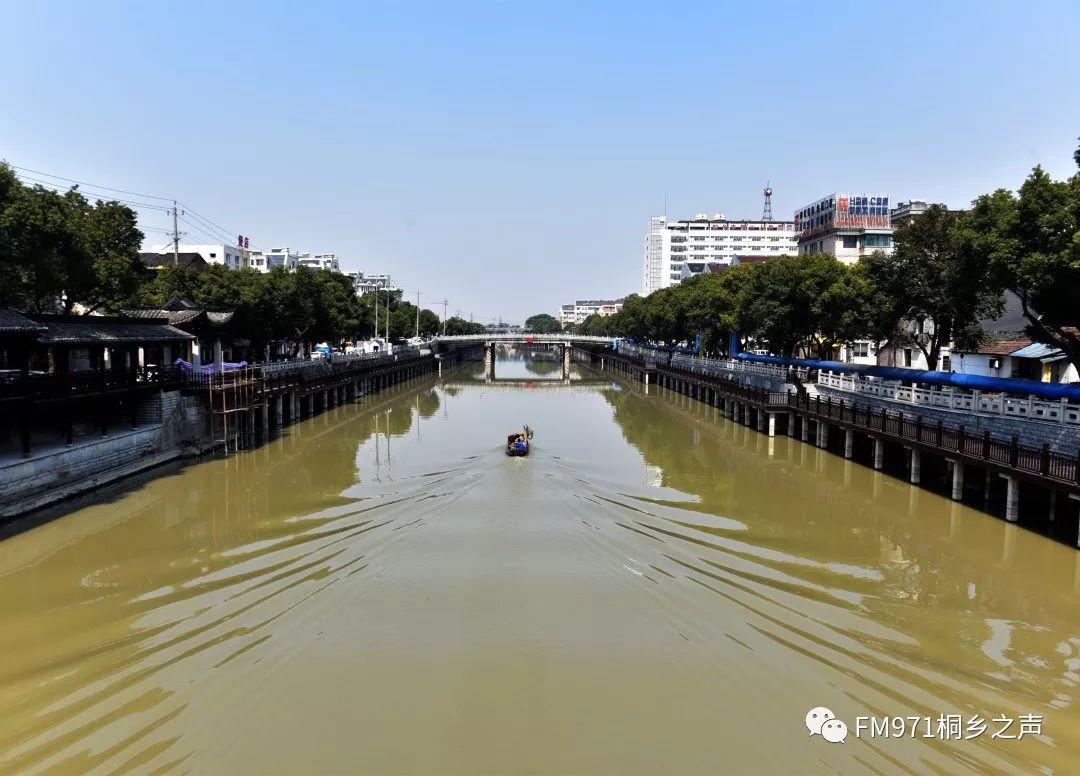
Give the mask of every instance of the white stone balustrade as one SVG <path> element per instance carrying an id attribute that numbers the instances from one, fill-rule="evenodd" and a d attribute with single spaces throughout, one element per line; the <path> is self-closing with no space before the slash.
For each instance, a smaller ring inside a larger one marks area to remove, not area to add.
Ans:
<path id="1" fill-rule="evenodd" d="M 1070 404 L 1066 398 L 1059 401 L 1040 400 L 1033 397 L 1018 397 L 1000 393 L 987 393 L 977 390 L 969 391 L 953 387 L 925 388 L 903 385 L 897 381 L 859 379 L 855 376 L 822 371 L 818 376 L 817 385 L 840 391 L 918 406 L 924 406 L 979 414 L 1032 419 L 1046 422 L 1080 426 L 1080 405 Z"/>

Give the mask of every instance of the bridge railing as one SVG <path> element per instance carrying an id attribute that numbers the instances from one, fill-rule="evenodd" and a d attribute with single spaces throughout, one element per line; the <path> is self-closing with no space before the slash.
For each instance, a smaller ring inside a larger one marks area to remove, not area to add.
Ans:
<path id="1" fill-rule="evenodd" d="M 919 415 L 907 416 L 902 411 L 879 408 L 845 399 L 817 396 L 813 398 L 790 393 L 787 397 L 789 407 L 802 410 L 819 417 L 836 420 L 903 439 L 910 439 L 947 452 L 955 452 L 973 458 L 1004 465 L 1020 470 L 1073 483 L 1080 483 L 1080 455 L 1052 450 L 1049 443 L 1044 443 L 1039 447 L 1021 444 L 1017 435 L 1005 439 L 985 429 L 980 432 L 965 428 L 964 424 L 949 424 L 940 420 L 930 421 Z"/>
<path id="2" fill-rule="evenodd" d="M 808 380 L 809 370 L 802 367 L 791 369 L 783 366 L 750 362 L 733 359 L 719 359 L 673 354 L 670 362 L 672 366 L 699 374 L 704 374 L 718 377 L 733 374 L 748 374 L 768 377 L 787 381 L 793 374 L 801 380 Z"/>
<path id="3" fill-rule="evenodd" d="M 610 337 L 563 334 L 554 333 L 550 334 L 528 333 L 493 333 L 478 335 L 453 335 L 436 337 L 434 343 L 461 343 L 510 342 L 526 344 L 539 343 L 555 343 L 562 344 L 571 343 L 610 344 L 614 340 Z"/>

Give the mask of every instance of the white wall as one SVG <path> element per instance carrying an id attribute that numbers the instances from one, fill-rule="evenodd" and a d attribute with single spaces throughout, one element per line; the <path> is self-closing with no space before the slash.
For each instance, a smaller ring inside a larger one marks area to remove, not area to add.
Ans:
<path id="1" fill-rule="evenodd" d="M 237 268 L 244 266 L 243 261 L 245 252 L 239 248 L 222 244 L 199 244 L 179 243 L 179 252 L 197 253 L 209 264 L 225 265 L 231 268 Z M 174 251 L 171 244 L 154 246 L 153 251 L 163 255 L 169 255 Z"/>

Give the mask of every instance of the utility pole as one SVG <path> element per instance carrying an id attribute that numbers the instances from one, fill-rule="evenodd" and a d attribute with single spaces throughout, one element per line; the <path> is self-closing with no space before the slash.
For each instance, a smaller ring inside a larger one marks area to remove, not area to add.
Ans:
<path id="1" fill-rule="evenodd" d="M 419 339 L 419 326 L 420 304 L 420 291 L 418 288 L 417 293 L 416 318 L 416 330 L 415 337 Z"/>
<path id="2" fill-rule="evenodd" d="M 378 290 L 377 285 L 374 290 L 375 292 L 375 300 L 374 304 L 375 320 L 374 329 L 373 340 L 377 339 L 378 335 L 378 311 L 379 307 L 378 300 Z"/>
<path id="3" fill-rule="evenodd" d="M 178 246 L 179 242 L 178 219 L 178 212 L 176 200 L 173 200 L 173 204 L 172 213 L 174 226 L 173 233 L 173 243 L 174 265 L 178 266 L 179 260 L 179 253 Z"/>
<path id="4" fill-rule="evenodd" d="M 446 331 L 447 311 L 448 299 L 444 298 L 443 303 L 444 308 L 444 312 L 442 324 L 442 333 L 444 337 L 446 335 Z"/>
<path id="5" fill-rule="evenodd" d="M 388 349 L 390 345 L 389 333 L 390 313 L 390 297 L 392 293 L 391 288 L 391 281 L 388 275 L 387 280 L 388 292 L 387 296 L 385 322 L 385 337 Z"/>

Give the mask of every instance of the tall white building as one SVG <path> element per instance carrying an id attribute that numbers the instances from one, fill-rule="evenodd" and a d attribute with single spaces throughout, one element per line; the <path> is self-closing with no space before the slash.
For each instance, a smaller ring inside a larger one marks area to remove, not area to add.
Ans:
<path id="1" fill-rule="evenodd" d="M 179 243 L 179 253 L 198 253 L 208 265 L 213 264 L 222 265 L 232 269 L 238 269 L 245 266 L 251 252 L 243 248 L 222 244 L 199 244 Z M 153 246 L 152 252 L 168 256 L 174 253 L 173 243 Z"/>
<path id="2" fill-rule="evenodd" d="M 892 229 L 888 194 L 857 194 L 835 193 L 826 196 L 796 211 L 795 222 L 799 253 L 827 253 L 847 264 L 856 263 L 859 258 L 879 250 L 889 254 L 892 250 Z"/>
<path id="3" fill-rule="evenodd" d="M 645 240 L 643 291 L 646 295 L 656 290 L 678 284 L 686 274 L 697 274 L 686 270 L 688 263 L 693 267 L 722 266 L 784 255 L 794 255 L 797 251 L 795 224 L 791 221 L 729 220 L 720 212 L 710 217 L 700 212 L 694 218 L 672 221 L 663 216 L 652 216 Z"/>
<path id="4" fill-rule="evenodd" d="M 625 300 L 620 298 L 615 300 L 579 300 L 572 304 L 562 305 L 560 309 L 560 324 L 564 326 L 571 324 L 580 324 L 588 317 L 595 314 L 604 317 L 617 313 L 622 309 Z"/>

